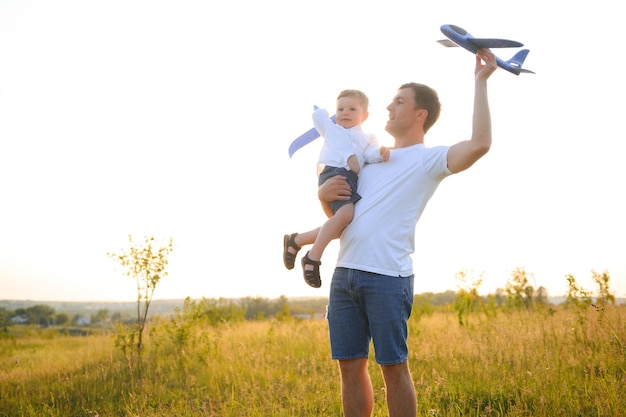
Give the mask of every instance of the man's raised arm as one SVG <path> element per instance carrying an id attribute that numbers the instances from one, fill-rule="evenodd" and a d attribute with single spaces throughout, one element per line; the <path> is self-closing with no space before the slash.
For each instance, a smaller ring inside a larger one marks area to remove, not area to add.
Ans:
<path id="1" fill-rule="evenodd" d="M 491 119 L 488 99 L 487 84 L 487 80 L 497 68 L 495 56 L 489 49 L 479 49 L 476 55 L 474 107 L 471 139 L 460 142 L 450 147 L 447 158 L 448 167 L 452 173 L 460 172 L 468 168 L 489 151 L 492 141 Z"/>

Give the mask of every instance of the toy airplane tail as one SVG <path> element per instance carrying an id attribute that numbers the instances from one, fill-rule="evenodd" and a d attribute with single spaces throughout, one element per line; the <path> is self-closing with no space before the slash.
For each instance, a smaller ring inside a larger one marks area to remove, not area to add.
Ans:
<path id="1" fill-rule="evenodd" d="M 506 62 L 511 68 L 512 72 L 517 74 L 522 73 L 530 73 L 534 74 L 534 72 L 526 69 L 522 68 L 523 63 L 528 55 L 529 51 L 528 49 L 523 49 L 518 52 L 510 59 Z"/>

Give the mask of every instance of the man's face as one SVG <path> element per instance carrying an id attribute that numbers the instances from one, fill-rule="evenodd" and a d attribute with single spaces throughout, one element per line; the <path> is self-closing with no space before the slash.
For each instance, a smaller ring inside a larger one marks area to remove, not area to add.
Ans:
<path id="1" fill-rule="evenodd" d="M 368 113 L 363 107 L 360 101 L 353 97 L 342 97 L 337 100 L 336 119 L 337 124 L 347 129 L 362 124 L 367 119 Z"/>
<path id="2" fill-rule="evenodd" d="M 389 119 L 386 126 L 386 130 L 392 135 L 407 131 L 416 121 L 416 115 L 419 110 L 415 110 L 414 91 L 410 88 L 405 88 L 398 91 L 393 100 L 387 107 L 389 114 Z"/>

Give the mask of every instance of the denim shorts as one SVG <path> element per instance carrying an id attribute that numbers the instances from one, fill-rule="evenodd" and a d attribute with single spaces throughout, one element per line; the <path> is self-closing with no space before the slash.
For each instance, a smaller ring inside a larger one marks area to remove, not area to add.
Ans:
<path id="1" fill-rule="evenodd" d="M 349 203 L 355 203 L 362 198 L 357 192 L 358 176 L 354 171 L 346 170 L 348 169 L 329 166 L 325 166 L 319 176 L 318 185 L 321 185 L 328 179 L 335 176 L 340 175 L 346 178 L 352 193 L 349 200 L 343 201 L 333 201 L 329 203 L 334 214 L 343 206 Z"/>
<path id="2" fill-rule="evenodd" d="M 336 268 L 331 283 L 327 316 L 329 328 L 332 359 L 345 360 L 369 357 L 369 342 L 373 341 L 376 362 L 381 365 L 392 365 L 406 362 L 408 358 L 408 320 L 411 314 L 413 301 L 414 275 L 404 277 L 383 275 L 346 268 Z"/>

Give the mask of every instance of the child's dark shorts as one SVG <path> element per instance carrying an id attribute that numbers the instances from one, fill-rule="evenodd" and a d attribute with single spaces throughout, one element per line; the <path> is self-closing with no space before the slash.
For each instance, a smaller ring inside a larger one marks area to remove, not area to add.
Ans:
<path id="1" fill-rule="evenodd" d="M 322 185 L 329 178 L 339 175 L 346 177 L 347 180 L 352 192 L 350 199 L 345 201 L 336 201 L 330 202 L 330 205 L 334 214 L 343 206 L 349 203 L 355 203 L 362 198 L 357 192 L 358 175 L 353 171 L 342 168 L 326 166 L 319 175 L 318 185 Z"/>

